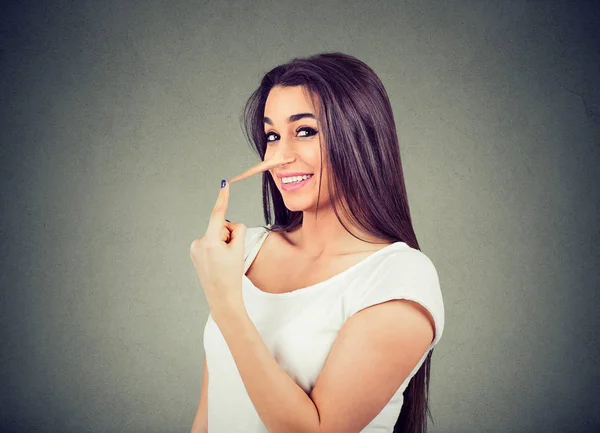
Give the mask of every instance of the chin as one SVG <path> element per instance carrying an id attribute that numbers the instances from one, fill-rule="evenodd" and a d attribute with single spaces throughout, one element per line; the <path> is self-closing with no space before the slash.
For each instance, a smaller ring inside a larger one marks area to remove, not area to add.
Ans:
<path id="1" fill-rule="evenodd" d="M 315 203 L 307 200 L 291 199 L 287 198 L 287 200 L 284 195 L 284 203 L 287 209 L 291 211 L 298 212 L 308 210 L 312 207 L 316 205 L 316 201 Z"/>
<path id="2" fill-rule="evenodd" d="M 310 207 L 303 205 L 289 203 L 286 201 L 284 201 L 284 203 L 287 209 L 294 212 L 299 212 L 307 210 Z"/>

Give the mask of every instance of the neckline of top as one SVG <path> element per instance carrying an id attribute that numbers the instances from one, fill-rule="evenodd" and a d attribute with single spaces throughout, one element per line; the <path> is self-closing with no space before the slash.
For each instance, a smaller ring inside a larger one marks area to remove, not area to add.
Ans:
<path id="1" fill-rule="evenodd" d="M 399 241 L 386 246 L 376 251 L 354 264 L 337 274 L 327 279 L 305 287 L 299 288 L 289 292 L 277 293 L 266 292 L 255 286 L 252 282 L 246 275 L 246 273 L 257 256 L 269 233 L 264 227 L 260 240 L 251 260 L 245 270 L 243 276 L 248 282 L 255 292 L 262 296 L 271 297 L 280 297 L 278 298 L 294 296 L 299 292 L 309 292 L 323 285 L 331 283 L 336 281 L 369 260 L 374 256 L 378 255 L 382 251 L 387 250 L 393 247 L 403 246 L 408 246 L 405 242 Z"/>

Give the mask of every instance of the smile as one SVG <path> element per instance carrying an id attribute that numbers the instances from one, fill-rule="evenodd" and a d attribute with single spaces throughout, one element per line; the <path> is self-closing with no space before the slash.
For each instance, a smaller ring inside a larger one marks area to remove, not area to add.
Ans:
<path id="1" fill-rule="evenodd" d="M 300 188 L 310 181 L 314 175 L 310 175 L 307 179 L 303 179 L 297 182 L 285 183 L 284 184 L 283 179 L 284 178 L 280 179 L 281 187 L 284 191 L 291 191 L 296 190 Z"/>

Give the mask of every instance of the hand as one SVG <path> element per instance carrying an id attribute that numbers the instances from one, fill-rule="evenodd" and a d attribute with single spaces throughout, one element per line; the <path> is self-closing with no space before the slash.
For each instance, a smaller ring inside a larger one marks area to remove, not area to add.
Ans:
<path id="1" fill-rule="evenodd" d="M 206 232 L 204 236 L 193 241 L 190 250 L 190 256 L 195 268 L 211 310 L 219 308 L 227 308 L 237 302 L 243 302 L 242 293 L 242 281 L 243 275 L 246 226 L 241 223 L 235 224 L 224 220 L 228 204 L 230 188 L 228 183 L 220 190 L 216 204 L 212 211 Z"/>

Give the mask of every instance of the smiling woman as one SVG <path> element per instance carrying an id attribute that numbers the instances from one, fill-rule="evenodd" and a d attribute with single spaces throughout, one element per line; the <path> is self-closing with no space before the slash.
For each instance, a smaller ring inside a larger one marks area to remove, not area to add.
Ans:
<path id="1" fill-rule="evenodd" d="M 243 302 L 229 312 L 212 310 L 204 329 L 205 371 L 198 413 L 192 431 L 229 432 L 425 432 L 427 424 L 429 377 L 433 348 L 440 340 L 444 326 L 444 306 L 436 267 L 419 248 L 410 215 L 393 115 L 387 93 L 373 70 L 354 57 L 339 53 L 325 53 L 305 58 L 297 58 L 268 72 L 247 102 L 242 116 L 247 137 L 262 161 L 278 161 L 263 172 L 263 206 L 266 225 L 248 228 L 245 232 L 243 274 L 236 268 L 234 279 L 241 278 Z"/>

